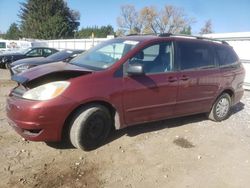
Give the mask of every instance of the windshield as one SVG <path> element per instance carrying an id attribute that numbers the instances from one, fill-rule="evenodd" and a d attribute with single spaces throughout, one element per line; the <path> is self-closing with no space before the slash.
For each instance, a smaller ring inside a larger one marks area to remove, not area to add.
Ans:
<path id="1" fill-rule="evenodd" d="M 132 40 L 116 39 L 111 39 L 96 46 L 82 54 L 70 61 L 71 64 L 73 64 L 95 70 L 101 70 L 106 69 L 114 64 L 118 61 L 124 56 L 140 42 Z"/>
<path id="2" fill-rule="evenodd" d="M 25 54 L 31 50 L 31 48 L 25 48 L 27 49 L 23 49 L 17 52 L 20 52 L 21 54 Z"/>
<path id="3" fill-rule="evenodd" d="M 58 52 L 47 57 L 49 59 L 55 61 L 61 61 L 66 59 L 70 57 L 70 56 L 74 54 L 73 51 L 68 50 L 65 50 Z"/>

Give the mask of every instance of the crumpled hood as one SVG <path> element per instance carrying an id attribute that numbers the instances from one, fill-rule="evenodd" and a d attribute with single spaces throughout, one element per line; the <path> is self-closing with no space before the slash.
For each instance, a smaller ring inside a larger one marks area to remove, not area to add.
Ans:
<path id="1" fill-rule="evenodd" d="M 63 62 L 57 62 L 55 63 L 47 64 L 35 67 L 24 72 L 20 74 L 14 75 L 11 78 L 12 80 L 24 85 L 29 82 L 31 82 L 38 79 L 45 80 L 44 79 L 53 81 L 54 80 L 61 79 L 59 80 L 67 79 L 79 76 L 93 72 L 93 70 L 86 69 L 75 65 Z"/>

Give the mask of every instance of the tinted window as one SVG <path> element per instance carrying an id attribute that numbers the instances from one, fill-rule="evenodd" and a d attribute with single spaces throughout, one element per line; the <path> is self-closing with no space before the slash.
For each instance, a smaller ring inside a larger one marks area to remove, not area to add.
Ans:
<path id="1" fill-rule="evenodd" d="M 237 62 L 238 60 L 238 58 L 236 54 L 231 47 L 217 47 L 216 49 L 219 60 L 219 64 L 220 66 L 232 64 Z"/>
<path id="2" fill-rule="evenodd" d="M 178 55 L 180 63 L 180 69 L 183 70 L 197 68 L 199 68 L 214 67 L 214 61 L 212 52 L 208 45 L 200 43 L 194 42 L 179 42 L 178 45 Z"/>
<path id="3" fill-rule="evenodd" d="M 48 56 L 52 54 L 53 53 L 51 49 L 43 49 L 43 56 L 47 57 Z"/>
<path id="4" fill-rule="evenodd" d="M 32 57 L 42 56 L 42 49 L 34 49 L 32 50 L 26 54 L 27 56 Z"/>
<path id="5" fill-rule="evenodd" d="M 76 51 L 66 50 L 62 50 L 64 51 L 57 52 L 47 57 L 49 59 L 53 61 L 61 61 L 74 58 L 75 57 L 79 54 L 83 52 L 81 51 Z"/>
<path id="6" fill-rule="evenodd" d="M 65 59 L 66 59 L 72 55 L 73 51 L 66 50 L 62 50 L 64 51 L 57 52 L 47 57 L 49 59 L 53 61 L 61 61 Z"/>
<path id="7" fill-rule="evenodd" d="M 138 63 L 143 64 L 145 74 L 146 73 L 161 73 L 169 71 L 171 71 L 173 66 L 173 60 L 172 62 L 173 57 L 172 48 L 172 43 L 162 43 L 158 44 L 155 44 L 146 48 L 138 53 L 137 55 L 130 60 L 129 64 Z"/>

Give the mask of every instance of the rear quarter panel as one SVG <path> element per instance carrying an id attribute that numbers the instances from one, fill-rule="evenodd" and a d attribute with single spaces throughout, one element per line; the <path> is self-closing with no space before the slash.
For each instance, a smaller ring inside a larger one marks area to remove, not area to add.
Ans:
<path id="1" fill-rule="evenodd" d="M 245 89 L 250 90 L 250 60 L 246 61 L 242 61 L 242 63 L 245 69 L 245 73 L 244 86 Z"/>
<path id="2" fill-rule="evenodd" d="M 243 86 L 245 74 L 245 71 L 243 65 L 240 63 L 233 68 L 230 66 L 226 67 L 222 67 L 220 68 L 221 74 L 221 88 L 220 93 L 221 93 L 226 90 L 230 90 L 233 91 L 234 94 L 232 100 L 233 98 L 232 105 L 233 105 L 239 102 L 243 95 L 244 91 Z"/>

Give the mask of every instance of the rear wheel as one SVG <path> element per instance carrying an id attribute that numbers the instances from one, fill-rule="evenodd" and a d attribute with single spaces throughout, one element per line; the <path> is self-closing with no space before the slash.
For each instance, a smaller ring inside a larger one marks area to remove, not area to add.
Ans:
<path id="1" fill-rule="evenodd" d="M 214 121 L 219 121 L 217 122 L 227 119 L 230 113 L 231 103 L 231 98 L 229 94 L 225 93 L 223 93 L 216 101 L 213 106 L 208 116 L 208 118 Z"/>
<path id="2" fill-rule="evenodd" d="M 91 105 L 85 107 L 78 111 L 73 119 L 70 129 L 69 133 L 70 137 L 70 140 L 73 146 L 77 147 L 75 148 L 80 148 L 84 150 L 89 150 L 94 149 L 97 147 L 105 140 L 109 133 L 111 128 L 112 124 L 111 116 L 109 112 L 104 106 L 98 105 Z"/>

